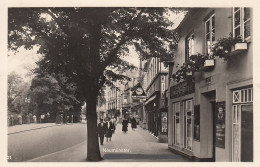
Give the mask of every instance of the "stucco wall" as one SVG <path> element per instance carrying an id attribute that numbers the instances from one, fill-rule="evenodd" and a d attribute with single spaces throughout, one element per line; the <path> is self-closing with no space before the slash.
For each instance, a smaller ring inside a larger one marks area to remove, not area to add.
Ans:
<path id="1" fill-rule="evenodd" d="M 248 42 L 248 50 L 243 55 L 236 58 L 231 61 L 223 61 L 225 60 L 217 57 L 215 59 L 215 66 L 213 70 L 208 72 L 195 73 L 195 92 L 193 101 L 195 105 L 200 105 L 200 121 L 201 125 L 200 136 L 201 141 L 193 141 L 193 153 L 196 157 L 203 158 L 210 158 L 212 155 L 212 150 L 210 146 L 212 143 L 212 113 L 209 108 L 207 97 L 201 94 L 213 91 L 217 92 L 215 98 L 216 102 L 226 101 L 226 118 L 225 141 L 225 149 L 219 148 L 216 147 L 216 161 L 231 161 L 232 128 L 231 119 L 231 97 L 232 99 L 231 91 L 228 87 L 229 84 L 242 82 L 253 78 L 253 70 L 252 63 L 253 65 L 252 43 Z M 173 69 L 173 74 L 178 70 L 185 60 L 185 39 L 189 33 L 194 32 L 194 37 L 195 53 L 205 54 L 205 29 L 204 18 L 213 10 L 215 11 L 216 35 L 215 33 L 216 40 L 224 37 L 228 37 L 232 30 L 232 8 L 214 8 L 209 9 L 203 9 L 188 17 L 190 17 L 187 21 L 183 23 L 181 30 L 181 37 L 178 44 L 178 48 L 174 66 Z M 173 134 L 172 131 L 173 123 L 171 118 L 173 117 L 172 108 L 172 102 L 177 100 L 175 99 L 169 99 L 169 145 L 172 145 Z M 211 83 L 207 85 L 205 79 L 205 78 L 211 77 Z M 171 81 L 170 87 L 178 83 Z"/>

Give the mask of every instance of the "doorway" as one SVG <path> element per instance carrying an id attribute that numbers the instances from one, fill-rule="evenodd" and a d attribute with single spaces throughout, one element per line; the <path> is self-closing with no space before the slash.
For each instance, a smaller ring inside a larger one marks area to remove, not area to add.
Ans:
<path id="1" fill-rule="evenodd" d="M 201 107 L 203 112 L 203 109 L 205 113 L 205 117 L 203 117 L 203 118 L 205 122 L 208 127 L 206 130 L 207 136 L 206 141 L 207 139 L 207 147 L 208 147 L 207 151 L 208 157 L 207 161 L 214 162 L 215 162 L 216 156 L 216 116 L 216 92 L 214 89 L 213 91 L 207 92 L 202 94 L 201 99 Z"/>
<path id="2" fill-rule="evenodd" d="M 253 162 L 253 89 L 249 87 L 250 88 L 246 88 L 238 90 L 234 90 L 233 93 L 232 116 L 232 161 L 240 162 Z"/>
<path id="3" fill-rule="evenodd" d="M 212 148 L 213 146 L 212 151 L 212 161 L 215 162 L 216 152 L 216 101 L 211 101 L 210 104 L 211 102 L 212 112 L 212 129 L 213 135 Z"/>

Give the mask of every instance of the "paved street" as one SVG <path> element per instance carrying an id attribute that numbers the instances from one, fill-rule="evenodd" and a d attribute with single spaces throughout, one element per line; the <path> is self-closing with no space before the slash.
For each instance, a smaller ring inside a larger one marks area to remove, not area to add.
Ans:
<path id="1" fill-rule="evenodd" d="M 104 145 L 100 147 L 101 152 L 104 157 L 104 161 L 153 161 L 160 162 L 158 161 L 181 162 L 185 162 L 190 161 L 180 155 L 175 154 L 168 149 L 168 143 L 158 143 L 158 139 L 153 136 L 146 130 L 144 130 L 139 127 L 134 131 L 130 128 L 128 128 L 128 132 L 126 134 L 122 132 L 122 126 L 118 124 L 116 132 L 112 138 L 112 142 L 104 142 Z M 132 127 L 130 123 L 128 127 Z"/>
<path id="2" fill-rule="evenodd" d="M 148 131 L 144 130 L 139 127 L 134 131 L 130 129 L 125 135 L 121 130 L 121 123 L 117 127 L 116 131 L 112 138 L 112 141 L 107 142 L 106 139 L 103 146 L 100 146 L 101 153 L 104 158 L 103 162 L 132 161 L 137 161 L 141 162 L 146 161 L 153 161 L 158 162 L 162 161 L 171 162 L 185 162 L 190 161 L 179 155 L 177 155 L 168 150 L 167 143 L 158 143 L 157 139 L 151 135 Z M 86 152 L 87 147 L 86 140 L 78 144 L 71 144 L 71 147 L 68 147 L 63 150 L 49 154 L 41 156 L 34 156 L 38 158 L 31 159 L 28 161 L 37 162 L 84 162 L 86 159 L 87 150 Z M 77 125 L 71 125 L 71 127 L 81 127 L 83 126 Z M 69 126 L 64 126 L 60 127 L 61 129 L 70 127 Z M 55 129 L 59 127 L 57 127 L 51 127 Z M 63 139 L 61 143 L 59 144 L 63 143 Z"/>
<path id="3" fill-rule="evenodd" d="M 86 141 L 86 124 L 69 124 L 65 125 L 47 124 L 30 124 L 28 125 L 18 125 L 8 128 L 8 155 L 12 157 L 8 162 L 16 162 L 25 161 L 41 156 L 59 151 L 76 145 L 85 141 Z"/>

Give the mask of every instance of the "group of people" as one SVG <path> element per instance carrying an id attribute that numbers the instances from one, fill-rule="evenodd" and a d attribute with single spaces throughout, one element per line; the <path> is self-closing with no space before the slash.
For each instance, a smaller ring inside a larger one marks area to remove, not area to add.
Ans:
<path id="1" fill-rule="evenodd" d="M 100 119 L 100 122 L 97 127 L 97 132 L 100 140 L 100 144 L 103 145 L 104 143 L 104 137 L 106 137 L 107 141 L 111 141 L 112 135 L 114 134 L 116 127 L 116 122 L 117 122 L 115 118 L 113 118 L 108 121 L 104 121 L 103 119 Z M 133 131 L 137 128 L 137 122 L 135 118 L 134 117 L 128 120 L 124 118 L 122 122 L 122 130 L 125 134 L 128 130 L 128 125 L 129 121 L 131 123 L 131 127 Z"/>
<path id="2" fill-rule="evenodd" d="M 127 119 L 123 119 L 122 124 L 122 130 L 125 134 L 128 130 L 128 125 L 129 121 Z M 135 118 L 133 117 L 134 118 L 130 119 L 132 131 L 133 129 L 134 131 L 137 127 L 137 122 Z"/>
<path id="3" fill-rule="evenodd" d="M 116 127 L 116 121 L 113 117 L 112 119 L 109 120 L 111 121 L 105 122 L 107 121 L 103 121 L 103 119 L 100 119 L 100 123 L 98 125 L 97 130 L 100 140 L 101 145 L 103 145 L 104 141 L 104 137 L 108 138 L 107 139 L 107 143 L 109 141 L 111 141 L 112 136 L 115 131 Z"/>

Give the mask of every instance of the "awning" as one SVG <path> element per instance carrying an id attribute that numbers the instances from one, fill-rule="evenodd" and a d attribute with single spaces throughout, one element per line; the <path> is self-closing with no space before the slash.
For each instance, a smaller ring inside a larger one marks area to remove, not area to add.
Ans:
<path id="1" fill-rule="evenodd" d="M 145 104 L 146 105 L 147 104 L 156 98 L 156 95 L 153 96 L 146 101 Z"/>

